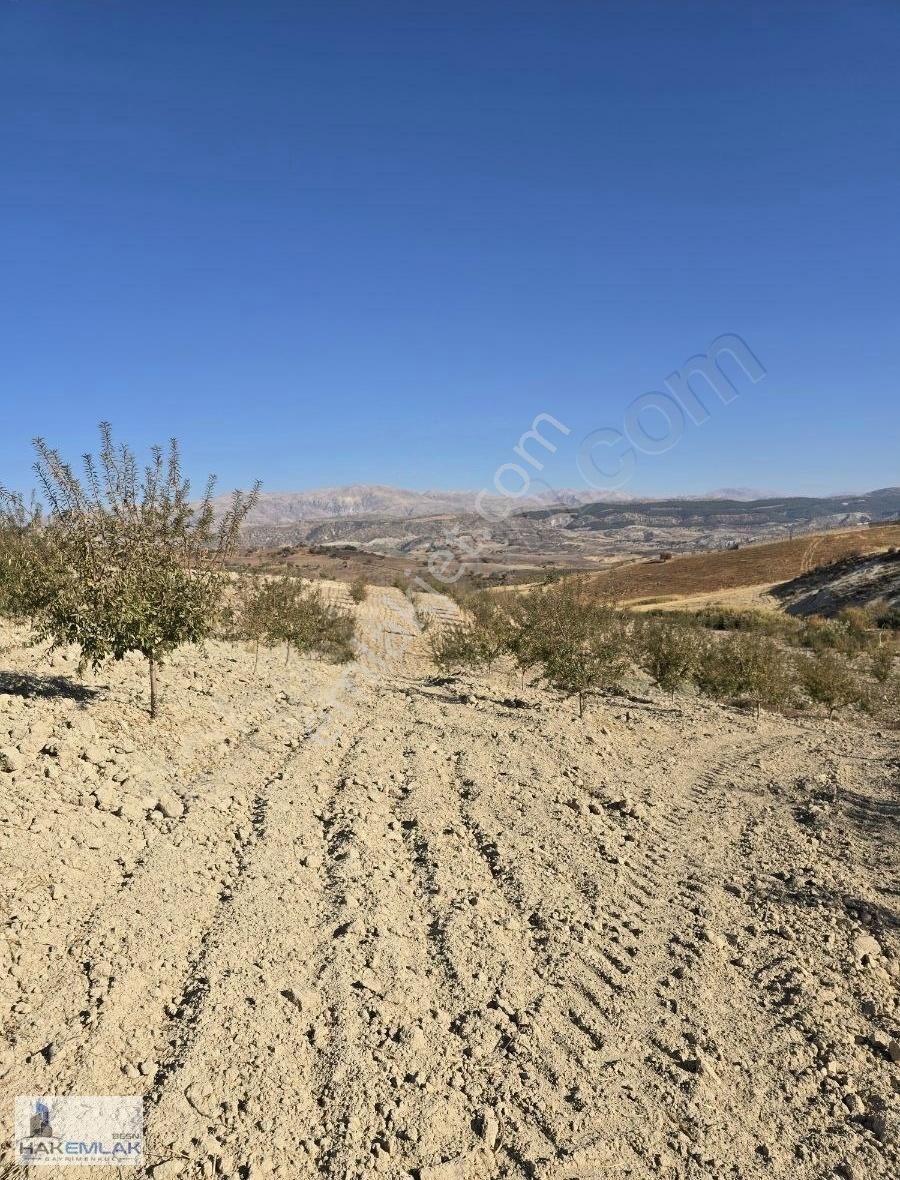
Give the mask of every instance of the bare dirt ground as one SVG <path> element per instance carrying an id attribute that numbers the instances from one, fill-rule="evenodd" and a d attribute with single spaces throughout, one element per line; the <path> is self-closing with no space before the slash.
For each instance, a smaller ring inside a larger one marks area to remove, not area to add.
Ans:
<path id="1" fill-rule="evenodd" d="M 515 1176 L 555 1180 L 896 1177 L 900 1163 L 900 947 L 897 898 L 900 753 L 896 735 L 829 722 L 752 716 L 716 706 L 644 692 L 594 703 L 582 725 L 570 702 L 497 676 L 430 683 L 415 615 L 398 591 L 379 590 L 359 609 L 365 642 L 360 662 L 341 669 L 264 652 L 254 678 L 251 653 L 230 644 L 177 655 L 163 675 L 167 715 L 153 729 L 146 719 L 144 671 L 137 661 L 101 672 L 81 695 L 71 685 L 74 664 L 57 656 L 53 669 L 10 628 L 0 634 L 0 857 L 5 944 L 2 970 L 4 1177 L 23 1174 L 7 1162 L 14 1094 L 144 1094 L 150 1174 L 161 1177 L 477 1180 Z"/>

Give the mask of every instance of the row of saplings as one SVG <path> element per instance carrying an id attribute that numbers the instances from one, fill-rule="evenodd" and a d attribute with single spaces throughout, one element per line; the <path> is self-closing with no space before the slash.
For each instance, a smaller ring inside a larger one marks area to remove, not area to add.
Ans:
<path id="1" fill-rule="evenodd" d="M 237 546 L 240 529 L 256 500 L 258 487 L 248 495 L 235 493 L 226 511 L 217 511 L 211 478 L 199 504 L 191 499 L 189 481 L 183 477 L 177 443 L 152 450 L 149 464 L 140 467 L 129 447 L 114 442 L 108 424 L 102 424 L 99 456 L 85 455 L 81 476 L 41 439 L 36 440 L 35 472 L 41 488 L 41 501 L 29 500 L 0 486 L 0 615 L 31 624 L 35 639 L 53 647 L 77 645 L 83 666 L 94 667 L 137 651 L 148 663 L 151 717 L 158 715 L 157 671 L 162 661 L 179 646 L 216 636 L 250 639 L 258 656 L 260 645 L 284 645 L 288 657 L 293 650 L 343 662 L 353 657 L 353 616 L 330 605 L 316 589 L 292 578 L 233 580 L 223 567 Z M 366 589 L 355 584 L 351 596 L 358 602 Z"/>
<path id="2" fill-rule="evenodd" d="M 805 649 L 793 650 L 783 636 L 750 629 L 710 630 L 692 616 L 672 614 L 651 617 L 624 611 L 597 599 L 582 580 L 574 578 L 523 594 L 481 594 L 465 599 L 461 621 L 429 631 L 431 656 L 438 667 L 446 672 L 489 667 L 502 658 L 511 659 L 525 681 L 530 677 L 578 699 L 579 715 L 583 715 L 586 696 L 615 690 L 633 667 L 642 668 L 662 690 L 672 693 L 691 687 L 710 698 L 782 711 L 817 704 L 832 714 L 836 708 L 852 706 L 891 721 L 900 721 L 900 677 L 894 672 L 895 648 L 878 634 L 867 629 L 856 611 L 845 619 L 806 628 L 814 639 L 804 640 Z M 823 630 L 833 634 L 833 643 L 823 641 Z M 798 627 L 794 639 L 807 634 Z"/>

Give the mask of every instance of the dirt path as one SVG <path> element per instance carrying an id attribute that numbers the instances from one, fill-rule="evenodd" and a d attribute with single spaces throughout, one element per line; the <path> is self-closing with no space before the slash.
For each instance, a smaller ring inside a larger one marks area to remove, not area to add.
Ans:
<path id="1" fill-rule="evenodd" d="M 742 715 L 700 704 L 673 709 L 661 699 L 606 702 L 580 724 L 568 704 L 534 691 L 516 708 L 503 678 L 439 685 L 424 682 L 418 626 L 407 603 L 385 591 L 363 607 L 367 646 L 359 665 L 321 677 L 302 714 L 282 707 L 184 796 L 184 814 L 151 841 L 142 857 L 82 920 L 63 955 L 32 964 L 26 1008 L 9 1014 L 5 1093 L 144 1093 L 147 1139 L 155 1176 L 458 1180 L 513 1177 L 565 1180 L 631 1177 L 888 1177 L 898 1164 L 898 951 L 896 897 L 897 747 L 887 736 Z"/>

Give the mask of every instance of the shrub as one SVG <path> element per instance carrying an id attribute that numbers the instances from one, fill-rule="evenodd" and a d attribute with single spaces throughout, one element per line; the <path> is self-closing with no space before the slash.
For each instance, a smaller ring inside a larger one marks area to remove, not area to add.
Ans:
<path id="1" fill-rule="evenodd" d="M 110 425 L 102 423 L 99 462 L 89 455 L 84 456 L 82 480 L 43 439 L 35 439 L 35 469 L 48 505 L 47 523 L 33 521 L 20 531 L 20 587 L 16 605 L 31 621 L 39 638 L 54 645 L 73 644 L 80 648 L 82 665 L 98 666 L 108 658 L 121 659 L 130 651 L 140 652 L 149 663 L 151 718 L 158 713 L 156 674 L 160 661 L 180 644 L 200 642 L 212 633 L 224 589 L 223 564 L 236 545 L 241 524 L 255 502 L 258 485 L 248 497 L 236 492 L 226 513 L 216 524 L 212 498 L 215 480 L 211 476 L 199 506 L 191 503 L 189 481 L 182 476 L 178 444 L 173 438 L 166 453 L 154 446 L 150 463 L 141 474 L 135 456 L 127 446 L 113 443 Z M 21 518 L 22 500 L 4 494 L 6 520 Z"/>
<path id="2" fill-rule="evenodd" d="M 876 625 L 879 629 L 900 631 L 900 607 L 891 607 L 882 610 L 878 615 L 876 619 Z"/>
<path id="3" fill-rule="evenodd" d="M 363 575 L 359 575 L 350 583 L 349 590 L 350 597 L 356 604 L 360 604 L 365 601 L 368 595 L 368 583 Z"/>
<path id="4" fill-rule="evenodd" d="M 824 651 L 815 655 L 801 658 L 798 664 L 798 674 L 801 686 L 812 701 L 826 707 L 831 716 L 838 707 L 862 703 L 864 698 L 863 688 L 853 669 L 843 657 L 832 651 Z"/>
<path id="5" fill-rule="evenodd" d="M 893 669 L 895 658 L 895 652 L 892 645 L 887 643 L 878 647 L 871 656 L 870 666 L 872 674 L 876 681 L 884 685 L 889 679 Z"/>
<path id="6" fill-rule="evenodd" d="M 844 608 L 838 617 L 838 622 L 844 631 L 846 648 L 849 654 L 870 650 L 874 645 L 876 638 L 873 633 L 875 626 L 874 616 L 869 610 L 857 607 Z"/>
<path id="7" fill-rule="evenodd" d="M 638 634 L 638 651 L 641 665 L 661 689 L 672 693 L 693 675 L 700 655 L 701 639 L 696 628 L 681 619 L 667 619 L 654 618 L 643 623 Z"/>
<path id="8" fill-rule="evenodd" d="M 463 667 L 472 669 L 491 666 L 509 647 L 510 622 L 506 606 L 498 597 L 482 592 L 458 597 L 463 617 L 458 621 L 438 627 L 428 624 L 431 628 L 429 647 L 432 658 L 439 668 L 446 670 Z"/>
<path id="9" fill-rule="evenodd" d="M 463 669 L 479 669 L 489 663 L 490 654 L 486 649 L 483 642 L 483 632 L 470 620 L 450 623 L 430 630 L 428 644 L 431 657 L 438 668 L 445 672 L 451 672 Z"/>
<path id="10" fill-rule="evenodd" d="M 547 655 L 548 629 L 544 622 L 548 608 L 547 595 L 537 589 L 524 594 L 508 596 L 505 636 L 506 649 L 520 672 L 524 687 L 526 675 L 531 669 L 541 664 Z"/>
<path id="11" fill-rule="evenodd" d="M 785 707 L 791 700 L 795 686 L 790 666 L 781 647 L 770 637 L 738 632 L 720 640 L 707 639 L 700 649 L 694 676 L 699 691 L 705 695 L 721 700 L 750 699 L 759 708 L 763 706 L 776 709 Z"/>
<path id="12" fill-rule="evenodd" d="M 871 649 L 874 645 L 875 637 L 873 633 L 874 621 L 869 613 L 858 608 L 848 608 L 835 619 L 828 619 L 813 617 L 806 620 L 799 636 L 801 645 L 816 652 L 835 651 L 849 656 Z"/>
<path id="13" fill-rule="evenodd" d="M 694 617 L 700 625 L 710 630 L 727 631 L 747 631 L 773 635 L 787 634 L 796 629 L 796 625 L 792 619 L 776 612 L 752 609 L 738 609 L 727 607 L 708 606 L 697 611 Z"/>

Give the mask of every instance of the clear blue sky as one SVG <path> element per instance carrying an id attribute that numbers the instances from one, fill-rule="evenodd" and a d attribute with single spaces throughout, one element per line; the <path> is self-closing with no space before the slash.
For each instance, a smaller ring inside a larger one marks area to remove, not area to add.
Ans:
<path id="1" fill-rule="evenodd" d="M 416 487 L 484 487 L 538 412 L 549 412 L 572 428 L 545 474 L 556 486 L 577 485 L 576 441 L 589 430 L 619 426 L 627 406 L 725 331 L 741 334 L 769 373 L 663 456 L 642 457 L 629 490 L 656 495 L 740 484 L 781 491 L 828 492 L 900 483 L 900 6 L 895 1 L 728 3 L 681 0 L 355 3 L 247 0 L 0 0 L 0 482 L 29 487 L 29 438 L 42 432 L 74 456 L 92 444 L 101 417 L 137 446 L 178 433 L 194 475 L 216 469 L 227 487 L 260 476 L 271 490 L 364 480 Z"/>

